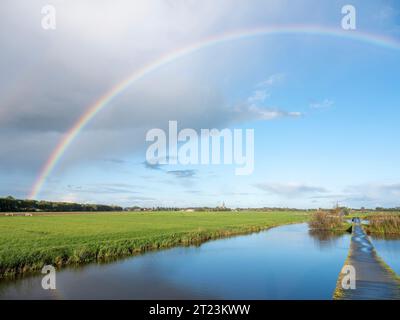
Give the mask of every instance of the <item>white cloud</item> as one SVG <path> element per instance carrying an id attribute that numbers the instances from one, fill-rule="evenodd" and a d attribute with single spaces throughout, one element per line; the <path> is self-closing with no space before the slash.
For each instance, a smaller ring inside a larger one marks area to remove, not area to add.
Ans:
<path id="1" fill-rule="evenodd" d="M 247 99 L 249 103 L 254 103 L 263 102 L 268 98 L 270 97 L 270 93 L 267 91 L 269 90 L 271 86 L 281 83 L 285 78 L 285 74 L 281 73 L 280 73 L 269 76 L 267 79 L 260 82 L 256 85 L 256 89 L 248 99 Z"/>
<path id="2" fill-rule="evenodd" d="M 283 73 L 278 73 L 270 76 L 265 80 L 257 84 L 257 87 L 266 88 L 267 88 L 273 85 L 278 84 L 284 81 L 286 77 L 287 76 Z"/>
<path id="3" fill-rule="evenodd" d="M 247 99 L 249 103 L 251 103 L 262 102 L 266 100 L 266 98 L 270 97 L 270 94 L 265 90 L 255 90 L 251 96 Z"/>
<path id="4" fill-rule="evenodd" d="M 253 120 L 265 121 L 288 117 L 291 118 L 298 118 L 304 115 L 300 112 L 290 112 L 271 107 L 258 107 L 254 105 L 243 104 L 243 105 L 237 107 L 233 109 L 233 116 L 236 121 L 255 121 Z"/>
<path id="5" fill-rule="evenodd" d="M 311 108 L 316 109 L 324 109 L 332 107 L 334 105 L 334 101 L 330 99 L 325 99 L 322 101 L 316 101 L 311 103 L 310 106 Z"/>
<path id="6" fill-rule="evenodd" d="M 269 91 L 272 86 L 282 82 L 286 78 L 285 74 L 281 73 L 270 75 L 267 79 L 260 82 L 255 86 L 256 90 L 248 97 L 246 102 L 237 106 L 233 109 L 234 117 L 235 121 L 246 121 L 257 120 L 262 121 L 271 120 L 279 118 L 288 117 L 297 118 L 303 115 L 302 113 L 297 111 L 293 112 L 285 111 L 277 107 L 265 106 L 261 106 L 270 95 Z"/>

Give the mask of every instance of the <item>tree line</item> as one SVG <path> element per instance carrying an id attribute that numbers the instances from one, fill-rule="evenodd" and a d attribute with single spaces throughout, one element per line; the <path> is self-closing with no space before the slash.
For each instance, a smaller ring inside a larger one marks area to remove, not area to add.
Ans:
<path id="1" fill-rule="evenodd" d="M 84 204 L 64 202 L 39 201 L 37 200 L 28 200 L 16 199 L 10 196 L 5 198 L 0 198 L 0 212 L 52 212 L 93 211 L 121 211 L 124 209 L 119 206 L 108 205 L 94 204 Z"/>
<path id="2" fill-rule="evenodd" d="M 398 212 L 400 211 L 400 207 L 389 208 L 377 207 L 376 207 L 375 211 L 391 212 Z"/>

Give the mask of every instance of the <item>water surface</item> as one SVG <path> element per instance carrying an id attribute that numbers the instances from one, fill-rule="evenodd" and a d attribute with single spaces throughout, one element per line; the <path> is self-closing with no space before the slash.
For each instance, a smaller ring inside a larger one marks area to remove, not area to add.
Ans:
<path id="1" fill-rule="evenodd" d="M 336 235 L 317 232 L 309 232 L 307 224 L 298 224 L 278 227 L 259 233 L 207 242 L 197 247 L 180 247 L 162 251 L 153 252 L 107 264 L 93 264 L 78 268 L 67 268 L 57 272 L 56 290 L 42 290 L 41 285 L 42 275 L 6 282 L 0 282 L 0 299 L 331 299 L 336 285 L 337 278 L 347 256 L 350 242 L 350 234 Z"/>
<path id="2" fill-rule="evenodd" d="M 400 236 L 387 237 L 389 236 L 380 236 L 374 235 L 371 236 L 372 242 L 379 256 L 399 275 L 400 275 Z"/>

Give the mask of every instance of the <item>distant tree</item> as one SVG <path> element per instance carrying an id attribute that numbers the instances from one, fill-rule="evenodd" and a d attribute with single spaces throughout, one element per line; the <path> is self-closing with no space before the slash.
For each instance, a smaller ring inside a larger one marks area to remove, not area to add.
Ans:
<path id="1" fill-rule="evenodd" d="M 55 212 L 70 211 L 121 211 L 124 209 L 119 206 L 114 206 L 91 204 L 80 204 L 76 203 L 56 202 L 16 199 L 10 196 L 5 198 L 0 198 L 0 212 L 16 212 L 39 211 Z"/>

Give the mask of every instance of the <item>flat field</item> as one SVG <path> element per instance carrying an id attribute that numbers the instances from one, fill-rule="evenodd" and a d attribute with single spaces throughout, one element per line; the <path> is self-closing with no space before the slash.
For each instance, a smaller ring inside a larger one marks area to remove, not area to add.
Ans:
<path id="1" fill-rule="evenodd" d="M 293 211 L 265 212 L 240 211 L 242 212 L 115 212 L 99 213 L 49 213 L 30 216 L 0 216 L 0 278 L 28 272 L 40 270 L 45 263 L 60 266 L 71 264 L 80 264 L 98 261 L 106 261 L 110 259 L 137 254 L 142 252 L 181 245 L 197 244 L 212 239 L 228 236 L 254 232 L 280 225 L 307 221 L 310 213 Z"/>

